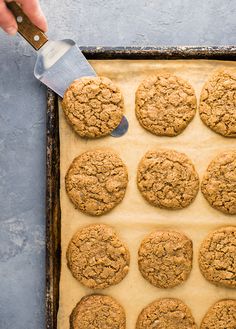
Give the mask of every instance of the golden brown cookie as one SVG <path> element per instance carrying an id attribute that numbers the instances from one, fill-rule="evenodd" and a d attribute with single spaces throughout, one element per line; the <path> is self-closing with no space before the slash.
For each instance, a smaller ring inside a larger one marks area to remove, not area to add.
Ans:
<path id="1" fill-rule="evenodd" d="M 234 215 L 232 214 L 236 214 L 236 151 L 227 151 L 220 154 L 214 159 L 210 163 L 204 176 L 201 185 L 201 190 L 204 196 L 211 206 L 216 209 L 224 213 Z"/>
<path id="2" fill-rule="evenodd" d="M 202 275 L 209 281 L 214 284 L 231 288 L 236 288 L 236 227 L 232 226 L 228 226 L 209 233 L 202 243 L 199 252 L 199 264 Z"/>
<path id="3" fill-rule="evenodd" d="M 103 77 L 83 77 L 82 79 L 76 80 L 69 86 L 64 95 L 62 103 L 62 107 L 66 118 L 69 123 L 81 137 L 96 138 L 110 134 L 119 124 L 124 113 L 124 104 L 123 97 L 119 89 L 110 79 Z"/>
<path id="4" fill-rule="evenodd" d="M 236 327 L 236 300 L 234 299 L 226 299 L 217 302 L 210 308 L 204 317 L 201 324 L 200 329 L 235 329 Z"/>
<path id="5" fill-rule="evenodd" d="M 192 257 L 193 253 L 192 246 L 192 241 L 182 233 L 173 231 L 160 231 L 162 230 L 153 232 L 144 238 L 140 246 L 138 254 L 138 259 L 139 269 L 144 278 L 156 287 L 163 288 L 170 288 L 178 285 L 187 279 L 192 267 Z"/>
<path id="6" fill-rule="evenodd" d="M 161 72 L 156 75 L 146 78 L 139 86 L 136 92 L 136 115 L 139 122 L 144 128 L 154 134 L 161 136 L 174 136 L 180 134 L 188 125 L 195 115 L 197 104 L 195 93 L 191 85 L 186 81 L 179 77 L 167 72 Z"/>
<path id="7" fill-rule="evenodd" d="M 227 137 L 236 137 L 236 71 L 234 70 L 221 69 L 216 72 L 205 84 L 201 92 L 199 110 L 200 116 L 203 122 L 210 128 L 217 133 Z"/>
<path id="8" fill-rule="evenodd" d="M 197 329 L 195 322 L 190 310 L 181 300 L 173 298 L 166 298 L 164 299 L 159 299 L 153 302 L 143 309 L 138 318 L 136 325 L 136 329 L 193 329 Z"/>
<path id="9" fill-rule="evenodd" d="M 105 295 L 92 295 L 82 298 L 80 301 L 75 307 L 72 312 L 70 318 L 70 329 L 126 329 L 126 318 L 124 310 L 122 306 L 113 298 L 109 296 Z"/>
<path id="10" fill-rule="evenodd" d="M 172 150 L 162 150 L 160 151 L 150 151 L 146 153 L 139 164 L 137 178 L 138 187 L 143 197 L 151 204 L 158 207 L 172 209 L 180 209 L 188 206 L 193 201 L 197 194 L 199 187 L 199 178 L 193 164 L 185 154 Z"/>
<path id="11" fill-rule="evenodd" d="M 111 227 L 103 224 L 94 224 L 82 228 L 73 236 L 68 246 L 67 253 L 67 264 L 73 275 L 79 282 L 88 287 L 94 289 L 103 289 L 112 285 L 118 284 L 127 274 L 129 269 L 129 264 L 130 258 L 128 249 Z"/>
<path id="12" fill-rule="evenodd" d="M 128 175 L 126 167 L 120 158 L 117 154 L 109 150 L 95 149 L 97 150 L 89 151 L 83 153 L 74 159 L 67 172 L 65 179 L 65 185 L 68 196 L 74 204 L 76 208 L 88 214 L 97 216 L 108 212 L 121 202 L 124 196 L 128 182 Z"/>

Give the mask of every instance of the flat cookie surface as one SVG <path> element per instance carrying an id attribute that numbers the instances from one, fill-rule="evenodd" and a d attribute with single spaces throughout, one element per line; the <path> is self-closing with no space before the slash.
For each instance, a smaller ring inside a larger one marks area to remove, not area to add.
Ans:
<path id="1" fill-rule="evenodd" d="M 197 104 L 195 93 L 191 85 L 186 81 L 167 72 L 162 72 L 157 75 L 146 78 L 139 86 L 136 92 L 136 115 L 139 122 L 144 128 L 154 134 L 162 136 L 174 136 L 180 134 L 188 125 L 195 115 Z"/>
<path id="2" fill-rule="evenodd" d="M 203 319 L 202 323 L 201 324 L 200 329 L 235 329 L 236 327 L 236 300 L 230 299 L 222 300 L 214 304 L 208 311 Z"/>
<path id="3" fill-rule="evenodd" d="M 211 206 L 216 209 L 224 213 L 234 215 L 232 214 L 236 214 L 236 151 L 227 151 L 220 154 L 210 163 L 204 176 L 201 185 L 201 189 L 204 196 Z"/>
<path id="4" fill-rule="evenodd" d="M 163 150 L 161 151 L 148 151 L 142 159 L 139 164 L 137 178 L 138 187 L 143 197 L 152 205 L 163 208 L 176 209 L 180 209 L 188 206 L 193 201 L 197 194 L 199 186 L 199 180 L 197 172 L 196 172 L 193 164 L 185 154 L 172 150 Z"/>
<path id="5" fill-rule="evenodd" d="M 91 295 L 83 298 L 81 300 L 75 307 L 70 317 L 70 329 L 126 329 L 126 318 L 124 310 L 122 306 L 113 298 L 109 296 L 103 295 Z"/>
<path id="6" fill-rule="evenodd" d="M 76 207 L 87 214 L 99 216 L 109 211 L 121 202 L 124 196 L 128 182 L 128 175 L 126 167 L 118 155 L 110 150 L 104 150 L 96 149 L 96 150 L 83 153 L 74 159 L 67 172 L 65 179 L 66 190 L 69 197 Z"/>
<path id="7" fill-rule="evenodd" d="M 160 299 L 155 301 L 147 306 L 147 307 L 143 309 L 138 318 L 136 325 L 136 329 L 153 329 L 157 328 L 164 329 L 197 329 L 195 322 L 190 310 L 181 300 L 172 298 L 166 298 L 164 299 Z"/>
<path id="8" fill-rule="evenodd" d="M 76 80 L 68 87 L 63 98 L 62 106 L 65 116 L 68 122 L 81 137 L 96 138 L 110 134 L 119 124 L 122 118 L 124 111 L 124 104 L 123 97 L 119 89 L 110 79 L 103 77 L 83 77 L 82 79 Z"/>
<path id="9" fill-rule="evenodd" d="M 204 277 L 209 281 L 215 284 L 227 287 L 236 288 L 236 227 L 228 226 L 212 232 L 208 235 L 202 243 L 200 248 L 199 255 L 199 263 L 200 269 Z"/>
<path id="10" fill-rule="evenodd" d="M 138 262 L 140 271 L 145 279 L 155 286 L 161 288 L 170 288 L 180 284 L 187 279 L 192 267 L 192 256 L 193 252 L 192 247 L 192 241 L 183 234 L 179 232 L 169 231 L 155 231 L 145 237 L 140 246 L 138 256 L 139 254 Z"/>
<path id="11" fill-rule="evenodd" d="M 205 84 L 203 88 L 201 93 L 199 110 L 200 116 L 203 122 L 210 128 L 214 131 L 224 136 L 229 137 L 236 137 L 236 71 L 230 70 L 220 70 L 213 75 Z"/>
<path id="12" fill-rule="evenodd" d="M 79 230 L 72 238 L 68 246 L 66 255 L 67 257 L 67 264 L 73 275 L 78 281 L 87 287 L 94 289 L 103 289 L 112 285 L 118 284 L 127 274 L 129 269 L 129 264 L 130 258 L 128 250 L 112 228 L 103 224 L 93 224 Z"/>

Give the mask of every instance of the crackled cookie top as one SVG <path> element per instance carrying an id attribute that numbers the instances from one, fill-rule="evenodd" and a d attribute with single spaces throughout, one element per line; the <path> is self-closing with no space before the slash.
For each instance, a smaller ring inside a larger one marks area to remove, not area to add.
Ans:
<path id="1" fill-rule="evenodd" d="M 199 255 L 199 263 L 200 269 L 204 277 L 209 281 L 217 285 L 235 288 L 236 286 L 236 227 L 229 226 L 222 228 L 210 233 L 205 239 L 202 243 L 200 248 Z"/>
<path id="2" fill-rule="evenodd" d="M 227 151 L 220 154 L 210 163 L 204 176 L 201 185 L 201 189 L 204 196 L 212 207 L 223 212 L 227 214 L 236 214 L 236 151 Z"/>
<path id="3" fill-rule="evenodd" d="M 214 131 L 224 136 L 229 137 L 236 137 L 236 71 L 230 70 L 219 70 L 207 81 L 203 88 L 201 93 L 199 110 L 202 121 L 210 128 Z"/>
<path id="4" fill-rule="evenodd" d="M 112 228 L 103 224 L 94 224 L 89 226 L 88 226 L 81 229 L 75 234 L 69 244 L 67 251 L 67 264 L 73 275 L 77 280 L 87 287 L 95 289 L 103 289 L 112 285 L 118 284 L 127 274 L 129 269 L 129 251 Z"/>
<path id="5" fill-rule="evenodd" d="M 173 298 L 165 298 L 163 299 L 159 299 L 150 304 L 145 308 L 143 309 L 138 318 L 136 325 L 136 329 L 156 329 L 160 328 L 161 329 L 197 329 L 195 322 L 190 310 L 181 300 Z"/>
<path id="6" fill-rule="evenodd" d="M 128 181 L 128 176 L 126 167 L 120 158 L 117 154 L 109 150 L 95 149 L 97 150 L 84 152 L 76 158 L 75 158 L 69 168 L 65 178 L 66 190 L 69 197 L 76 207 L 77 208 L 86 213 L 92 215 L 101 215 L 109 211 L 122 201 L 123 197 L 124 197 Z"/>
<path id="7" fill-rule="evenodd" d="M 83 77 L 82 79 L 76 80 L 69 86 L 64 95 L 62 103 L 62 107 L 66 118 L 69 123 L 81 137 L 96 138 L 110 134 L 119 124 L 122 118 L 124 111 L 124 106 L 123 97 L 119 89 L 110 79 L 103 77 Z"/>
<path id="8" fill-rule="evenodd" d="M 226 299 L 217 302 L 210 308 L 204 317 L 201 324 L 200 329 L 235 329 L 236 327 L 236 300 L 234 299 Z"/>
<path id="9" fill-rule="evenodd" d="M 139 190 L 145 199 L 150 203 L 155 206 L 172 209 L 179 209 L 188 206 L 196 196 L 199 188 L 199 180 L 198 175 L 192 163 L 185 154 L 171 150 L 163 150 L 161 151 L 148 151 L 142 159 L 138 167 L 137 182 Z"/>
<path id="10" fill-rule="evenodd" d="M 149 77 L 141 83 L 136 92 L 136 115 L 139 122 L 144 128 L 154 134 L 162 136 L 174 136 L 179 134 L 184 130 L 195 115 L 197 103 L 194 91 L 191 85 L 181 78 L 166 72 L 162 72 L 157 75 Z"/>
<path id="11" fill-rule="evenodd" d="M 109 296 L 105 295 L 92 295 L 82 298 L 81 300 L 76 306 L 73 310 L 70 319 L 70 329 L 126 329 L 126 318 L 124 310 L 122 306 L 113 298 Z"/>
<path id="12" fill-rule="evenodd" d="M 139 249 L 138 258 L 139 269 L 145 279 L 155 286 L 161 288 L 170 288 L 178 285 L 187 279 L 192 267 L 192 241 L 182 233 L 171 231 L 155 231 L 144 238 Z"/>

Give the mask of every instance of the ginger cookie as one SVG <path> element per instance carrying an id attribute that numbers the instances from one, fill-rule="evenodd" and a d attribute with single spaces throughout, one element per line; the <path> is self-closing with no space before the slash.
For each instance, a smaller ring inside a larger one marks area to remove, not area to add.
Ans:
<path id="1" fill-rule="evenodd" d="M 216 209 L 224 213 L 234 215 L 232 214 L 236 214 L 236 151 L 227 151 L 220 154 L 210 163 L 204 176 L 201 185 L 201 190 L 204 196 L 211 206 Z"/>
<path id="2" fill-rule="evenodd" d="M 181 300 L 173 298 L 165 298 L 163 299 L 159 299 L 153 302 L 143 309 L 138 318 L 136 325 L 136 329 L 159 329 L 157 328 L 164 329 L 197 329 L 195 322 L 190 310 Z"/>
<path id="3" fill-rule="evenodd" d="M 138 254 L 138 259 L 139 269 L 143 277 L 153 285 L 160 288 L 170 288 L 178 285 L 187 279 L 192 267 L 192 257 L 193 253 L 192 246 L 192 241 L 186 236 L 183 233 L 171 231 L 155 231 L 145 237 L 140 246 Z"/>
<path id="4" fill-rule="evenodd" d="M 226 287 L 232 288 L 236 288 L 236 227 L 228 226 L 217 230 L 212 232 L 205 238 L 200 247 L 199 254 L 199 265 L 202 275 L 209 281 L 214 284 Z"/>
<path id="5" fill-rule="evenodd" d="M 124 103 L 122 94 L 118 87 L 109 79 L 105 77 L 83 77 L 80 79 L 75 81 L 69 86 L 64 95 L 62 103 L 62 107 L 66 118 L 69 123 L 81 137 L 96 138 L 108 135 L 118 126 L 124 113 Z"/>
<path id="6" fill-rule="evenodd" d="M 160 72 L 159 74 L 147 78 L 140 84 L 136 92 L 136 116 L 141 126 L 155 135 L 164 136 L 175 136 L 181 133 L 187 126 L 193 118 L 196 112 L 197 102 L 194 90 L 188 82 L 179 77 L 167 72 Z"/>
<path id="7" fill-rule="evenodd" d="M 158 151 L 148 151 L 139 164 L 137 176 L 137 185 L 143 197 L 151 204 L 158 207 L 172 209 L 179 209 L 187 207 L 192 202 L 196 196 L 199 188 L 199 178 L 193 164 L 185 154 L 172 150 L 162 150 Z"/>
<path id="8" fill-rule="evenodd" d="M 94 224 L 81 228 L 72 238 L 67 249 L 67 264 L 74 277 L 85 286 L 94 289 L 103 289 L 119 283 L 127 275 L 129 268 L 130 255 L 128 250 L 124 243 L 120 239 L 114 230 L 109 226 L 102 224 Z"/>
<path id="9" fill-rule="evenodd" d="M 120 158 L 117 154 L 109 150 L 95 149 L 97 150 L 89 151 L 83 153 L 74 159 L 67 172 L 65 179 L 65 185 L 68 196 L 75 206 L 78 209 L 88 214 L 98 216 L 106 213 L 112 209 L 121 202 L 124 197 L 128 181 L 128 175 L 126 167 Z"/>
<path id="10" fill-rule="evenodd" d="M 227 137 L 236 137 L 236 71 L 230 70 L 223 70 L 221 69 L 216 72 L 205 84 L 201 92 L 199 110 L 200 116 L 203 122 L 211 129 L 217 133 Z"/>
<path id="11" fill-rule="evenodd" d="M 217 302 L 210 308 L 204 317 L 201 324 L 200 329 L 235 329 L 236 327 L 236 300 L 234 299 L 226 299 Z"/>
<path id="12" fill-rule="evenodd" d="M 105 295 L 91 295 L 89 296 L 83 297 L 73 310 L 70 317 L 70 329 L 126 329 L 126 318 L 124 310 L 122 306 L 113 298 L 109 296 Z"/>

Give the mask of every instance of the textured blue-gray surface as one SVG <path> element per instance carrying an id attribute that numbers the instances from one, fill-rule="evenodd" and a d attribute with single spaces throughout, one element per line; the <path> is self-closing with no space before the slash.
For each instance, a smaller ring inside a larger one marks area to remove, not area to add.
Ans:
<path id="1" fill-rule="evenodd" d="M 19 37 L 8 37 L 0 33 L 0 196 L 0 329 L 39 329 L 44 328 L 44 224 L 45 166 L 45 88 L 32 75 L 35 58 L 35 52 Z M 74 38 L 81 46 L 93 45 L 115 46 L 130 45 L 236 45 L 236 2 L 232 0 L 134 0 L 49 0 L 43 0 L 42 5 L 49 22 L 49 36 L 56 39 L 65 38 Z"/>

